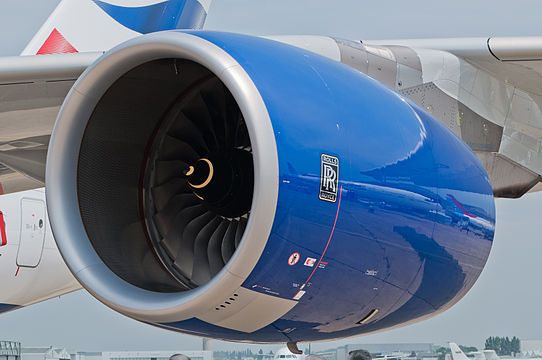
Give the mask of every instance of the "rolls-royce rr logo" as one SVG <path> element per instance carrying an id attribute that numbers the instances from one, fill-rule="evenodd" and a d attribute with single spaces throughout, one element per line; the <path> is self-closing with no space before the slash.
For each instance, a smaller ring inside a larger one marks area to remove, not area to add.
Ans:
<path id="1" fill-rule="evenodd" d="M 332 202 L 336 202 L 337 198 L 338 190 L 339 166 L 339 161 L 337 157 L 332 156 L 325 154 L 321 154 L 321 182 L 320 186 L 319 199 L 325 201 Z"/>

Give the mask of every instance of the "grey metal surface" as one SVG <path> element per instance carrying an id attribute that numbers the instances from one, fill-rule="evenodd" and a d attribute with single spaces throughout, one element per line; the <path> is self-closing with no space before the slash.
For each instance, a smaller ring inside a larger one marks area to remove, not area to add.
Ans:
<path id="1" fill-rule="evenodd" d="M 487 171 L 496 197 L 514 198 L 521 197 L 538 183 L 541 179 L 540 175 L 499 152 L 503 135 L 503 127 L 493 123 L 482 117 L 460 102 L 445 93 L 433 84 L 429 83 L 402 91 L 403 94 L 411 99 L 444 123 L 450 129 L 471 147 L 476 153 Z"/>
<path id="2" fill-rule="evenodd" d="M 199 316 L 198 318 L 206 322 L 226 328 L 249 333 L 256 331 L 272 323 L 293 308 L 298 303 L 293 300 L 279 298 L 240 287 L 233 293 L 225 296 L 217 302 L 217 306 L 206 313 Z"/>
<path id="3" fill-rule="evenodd" d="M 408 47 L 398 46 L 387 46 L 393 53 L 397 62 L 397 70 L 396 89 L 399 90 L 419 85 L 423 83 L 421 62 L 416 52 Z"/>
<path id="4" fill-rule="evenodd" d="M 421 63 L 418 54 L 412 49 L 408 47 L 402 46 L 387 46 L 387 48 L 391 50 L 395 56 L 397 63 L 404 65 L 421 72 L 422 70 Z"/>
<path id="5" fill-rule="evenodd" d="M 461 137 L 461 127 L 460 114 L 458 108 L 458 101 L 447 95 L 432 83 L 425 84 L 402 90 L 399 92 L 409 98 L 425 110 L 437 118 L 458 136 Z"/>
<path id="6" fill-rule="evenodd" d="M 486 71 L 496 78 L 511 84 L 522 90 L 532 93 L 542 95 L 542 50 L 542 37 L 480 37 L 478 38 L 453 38 L 378 40 L 363 41 L 368 44 L 391 45 L 398 45 L 410 47 L 414 49 L 427 49 L 444 51 L 465 60 L 479 68 Z"/>
<path id="7" fill-rule="evenodd" d="M 500 155 L 494 160 L 484 162 L 495 186 L 495 195 L 500 196 L 521 196 L 525 191 L 524 187 L 531 186 L 532 191 L 540 191 L 542 187 L 523 178 L 517 170 L 513 172 L 520 177 L 517 182 L 509 176 L 504 178 L 502 168 L 507 168 L 509 164 L 501 159 L 513 162 L 514 166 L 539 175 L 542 174 L 542 68 L 542 37 L 525 37 L 523 38 L 490 38 L 449 39 L 396 40 L 380 41 L 376 43 L 406 45 L 411 46 L 421 59 L 424 84 L 432 83 L 449 97 L 457 101 L 457 123 L 450 114 L 449 104 L 431 105 L 430 110 L 453 131 L 476 151 L 496 152 Z M 501 174 L 498 182 L 495 174 Z M 503 191 L 508 186 L 509 190 Z M 401 73 L 400 67 L 398 79 Z"/>
<path id="8" fill-rule="evenodd" d="M 542 60 L 542 37 L 492 37 L 488 39 L 488 46 L 493 55 L 502 61 L 513 61 L 536 60 Z"/>
<path id="9" fill-rule="evenodd" d="M 104 53 L 101 52 L 94 52 L 90 53 L 58 54 L 47 55 L 4 57 L 0 58 L 0 84 L 20 83 L 50 80 L 58 81 L 70 79 L 74 80 L 78 78 L 81 73 L 100 56 Z"/>
<path id="10" fill-rule="evenodd" d="M 406 65 L 401 64 L 397 64 L 397 69 L 396 90 L 400 90 L 408 88 L 417 86 L 423 83 L 422 71 L 413 68 Z"/>
<path id="11" fill-rule="evenodd" d="M 118 46 L 85 71 L 70 93 L 60 112 L 49 150 L 46 175 L 48 208 L 55 238 L 68 266 L 84 287 L 100 300 L 117 311 L 141 320 L 163 322 L 182 320 L 207 312 L 215 306 L 217 300 L 239 288 L 258 260 L 266 243 L 273 222 L 278 192 L 278 164 L 273 131 L 266 108 L 256 88 L 244 70 L 224 51 L 215 45 L 195 36 L 179 33 L 157 33 L 140 37 Z M 138 65 L 160 58 L 179 58 L 194 61 L 206 67 L 226 85 L 236 100 L 246 120 L 253 150 L 255 173 L 254 193 L 251 216 L 239 247 L 228 264 L 208 283 L 193 290 L 177 293 L 156 293 L 136 287 L 120 279 L 101 261 L 88 238 L 78 210 L 77 191 L 77 177 L 78 155 L 85 128 L 96 103 L 115 80 Z"/>
<path id="12" fill-rule="evenodd" d="M 458 102 L 458 118 L 461 130 L 461 139 L 475 151 L 483 151 L 496 152 L 499 150 L 503 133 L 503 127 L 491 122 L 477 114 L 462 103 Z"/>
<path id="13" fill-rule="evenodd" d="M 518 198 L 525 194 L 541 180 L 540 176 L 534 172 L 509 159 L 503 155 L 495 152 L 476 152 L 476 153 L 487 171 L 492 185 L 495 196 L 506 198 Z"/>
<path id="14" fill-rule="evenodd" d="M 376 53 L 372 51 L 368 51 L 367 55 L 368 61 L 368 70 L 367 75 L 375 79 L 392 88 L 396 88 L 397 72 L 397 62 L 391 58 L 387 58 Z"/>
<path id="15" fill-rule="evenodd" d="M 409 47 L 415 49 L 419 48 L 446 51 L 462 57 L 477 58 L 486 58 L 490 57 L 494 59 L 494 57 L 490 52 L 487 43 L 489 37 L 477 37 L 473 38 L 439 38 L 417 39 L 397 39 L 375 40 L 367 40 L 362 42 L 365 44 L 374 44 L 392 46 L 399 45 Z"/>
<path id="16" fill-rule="evenodd" d="M 363 73 L 368 74 L 368 69 L 369 64 L 368 62 L 367 53 L 361 43 L 357 42 L 340 39 L 335 39 L 339 48 L 340 52 L 340 62 L 349 66 Z"/>
<path id="17" fill-rule="evenodd" d="M 393 89 L 403 89 L 422 84 L 421 64 L 417 53 L 410 48 L 402 46 L 382 46 L 363 44 L 359 41 L 353 41 L 337 38 L 330 38 L 318 36 L 275 36 L 268 38 L 302 48 L 319 54 L 340 62 L 368 75 Z"/>

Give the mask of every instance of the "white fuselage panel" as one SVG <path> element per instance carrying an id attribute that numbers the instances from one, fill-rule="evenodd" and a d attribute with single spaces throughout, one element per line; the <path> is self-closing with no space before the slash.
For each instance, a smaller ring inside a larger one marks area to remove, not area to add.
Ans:
<path id="1" fill-rule="evenodd" d="M 0 210 L 3 214 L 5 225 L 7 244 L 0 247 L 0 289 L 0 304 L 20 305 L 25 306 L 70 292 L 81 288 L 66 266 L 58 250 L 51 232 L 46 210 L 44 189 L 33 190 L 0 196 Z"/>

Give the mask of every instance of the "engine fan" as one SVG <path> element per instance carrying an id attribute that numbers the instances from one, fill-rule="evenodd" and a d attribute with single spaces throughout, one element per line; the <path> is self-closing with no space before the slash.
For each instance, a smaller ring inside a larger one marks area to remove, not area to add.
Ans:
<path id="1" fill-rule="evenodd" d="M 150 153 L 144 188 L 145 199 L 144 208 L 146 222 L 154 247 L 164 265 L 177 279 L 191 289 L 207 282 L 220 271 L 232 256 L 242 237 L 250 212 L 253 188 L 253 167 L 250 141 L 243 117 L 231 94 L 218 79 L 212 77 L 179 98 L 166 115 L 154 140 Z"/>

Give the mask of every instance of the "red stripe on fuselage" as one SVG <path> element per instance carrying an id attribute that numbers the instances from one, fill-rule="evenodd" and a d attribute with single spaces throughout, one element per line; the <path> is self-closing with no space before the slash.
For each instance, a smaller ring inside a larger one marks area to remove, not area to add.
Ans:
<path id="1" fill-rule="evenodd" d="M 0 234 L 1 242 L 0 246 L 8 245 L 7 244 L 7 239 L 5 223 L 3 214 L 0 210 Z"/>
<path id="2" fill-rule="evenodd" d="M 52 32 L 38 51 L 37 55 L 47 54 L 70 53 L 76 53 L 78 52 L 64 37 L 55 27 Z"/>

